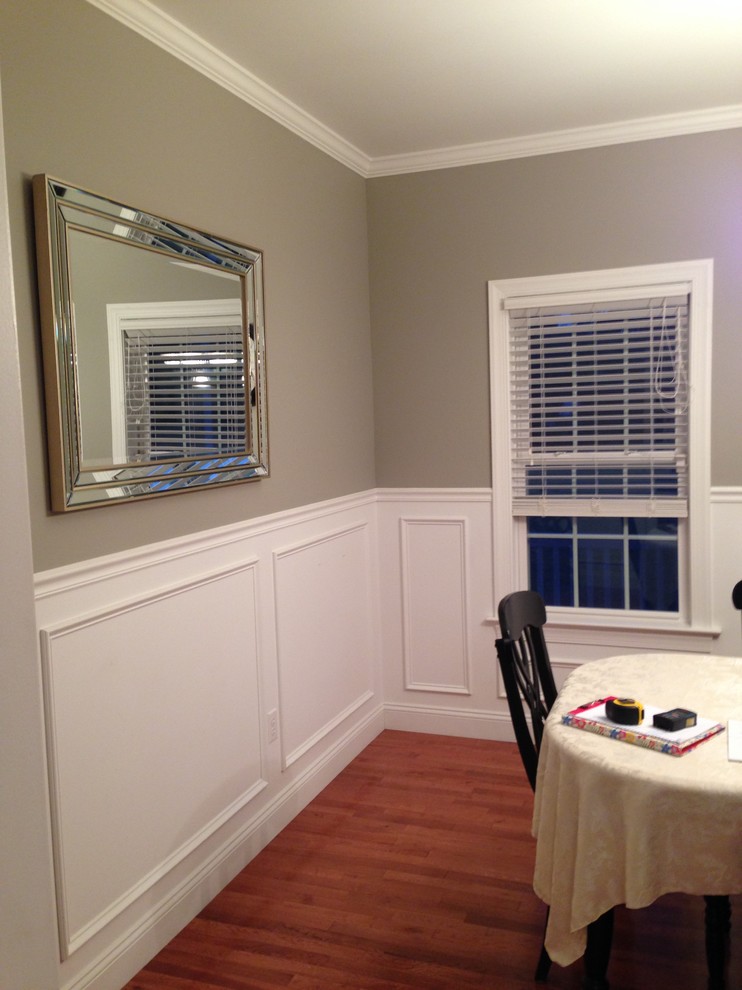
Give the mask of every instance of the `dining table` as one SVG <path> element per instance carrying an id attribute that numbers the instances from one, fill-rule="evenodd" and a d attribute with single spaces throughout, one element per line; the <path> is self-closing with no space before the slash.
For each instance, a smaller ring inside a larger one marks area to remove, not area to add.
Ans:
<path id="1" fill-rule="evenodd" d="M 742 762 L 729 758 L 727 725 L 742 718 L 742 658 L 676 653 L 645 653 L 617 656 L 586 662 L 572 671 L 562 687 L 546 721 L 539 758 L 533 820 L 536 849 L 533 886 L 537 895 L 550 906 L 544 944 L 552 960 L 566 967 L 585 953 L 588 931 L 620 904 L 634 910 L 646 907 L 666 893 L 677 892 L 706 896 L 708 903 L 725 904 L 728 895 L 742 892 Z M 679 755 L 629 743 L 620 731 L 612 736 L 584 730 L 563 721 L 570 711 L 604 697 L 629 698 L 662 710 L 684 708 L 720 724 L 724 729 Z"/>

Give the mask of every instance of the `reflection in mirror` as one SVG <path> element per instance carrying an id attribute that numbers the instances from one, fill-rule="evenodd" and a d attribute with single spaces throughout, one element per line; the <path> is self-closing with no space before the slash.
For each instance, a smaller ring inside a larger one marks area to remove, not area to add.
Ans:
<path id="1" fill-rule="evenodd" d="M 43 175 L 34 178 L 52 505 L 55 512 L 259 478 L 268 474 L 265 381 L 265 350 L 262 296 L 262 257 L 260 252 L 133 209 Z"/>

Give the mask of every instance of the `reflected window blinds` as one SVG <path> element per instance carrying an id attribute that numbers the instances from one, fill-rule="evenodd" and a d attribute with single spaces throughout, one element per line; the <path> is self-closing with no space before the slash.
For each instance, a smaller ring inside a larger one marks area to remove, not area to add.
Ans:
<path id="1" fill-rule="evenodd" d="M 176 457 L 236 453 L 244 450 L 246 441 L 246 407 L 242 333 L 240 326 L 183 330 L 180 335 L 127 331 L 124 337 L 127 457 L 132 461 L 159 460 Z"/>

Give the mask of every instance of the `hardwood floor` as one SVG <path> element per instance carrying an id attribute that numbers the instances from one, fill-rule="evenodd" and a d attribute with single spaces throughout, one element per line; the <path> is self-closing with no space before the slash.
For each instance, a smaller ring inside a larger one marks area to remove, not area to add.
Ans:
<path id="1" fill-rule="evenodd" d="M 534 842 L 529 835 L 533 798 L 514 744 L 385 731 L 355 760 L 168 945 L 128 984 L 125 990 L 373 990 L 534 990 L 534 975 L 546 911 L 531 890 Z M 643 911 L 618 910 L 609 975 L 612 990 L 704 990 L 703 898 L 671 894 Z M 578 990 L 583 970 L 578 962 L 569 968 L 552 967 L 547 986 L 554 990 Z M 742 987 L 742 959 L 731 961 L 729 989 Z M 742 898 L 734 897 L 733 910 L 740 925 Z"/>

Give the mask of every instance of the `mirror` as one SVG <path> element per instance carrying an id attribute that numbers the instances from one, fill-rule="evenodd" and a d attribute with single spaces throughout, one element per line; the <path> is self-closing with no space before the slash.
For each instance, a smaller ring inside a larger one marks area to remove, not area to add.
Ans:
<path id="1" fill-rule="evenodd" d="M 33 179 L 36 225 L 52 510 L 59 512 L 254 480 L 268 475 L 264 321 L 261 252 L 112 201 L 43 174 Z"/>

